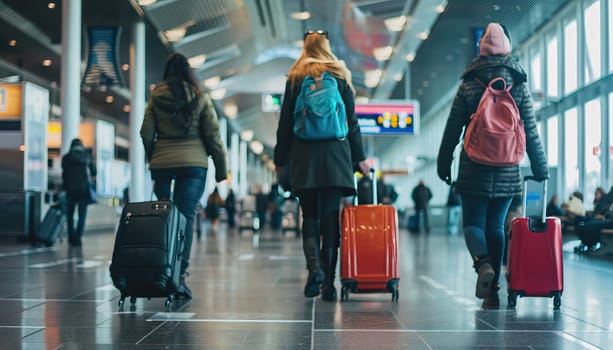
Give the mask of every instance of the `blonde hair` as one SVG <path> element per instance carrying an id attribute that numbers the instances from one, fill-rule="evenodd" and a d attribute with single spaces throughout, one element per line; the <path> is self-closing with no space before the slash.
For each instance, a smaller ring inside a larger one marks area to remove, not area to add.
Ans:
<path id="1" fill-rule="evenodd" d="M 311 34 L 306 36 L 303 49 L 300 56 L 292 66 L 288 74 L 288 79 L 293 87 L 296 80 L 301 80 L 306 76 L 311 76 L 318 77 L 324 72 L 329 72 L 338 78 L 345 79 L 351 89 L 355 94 L 355 90 L 351 82 L 351 73 L 347 68 L 344 62 L 340 60 L 332 53 L 329 41 L 324 35 L 318 34 Z"/>

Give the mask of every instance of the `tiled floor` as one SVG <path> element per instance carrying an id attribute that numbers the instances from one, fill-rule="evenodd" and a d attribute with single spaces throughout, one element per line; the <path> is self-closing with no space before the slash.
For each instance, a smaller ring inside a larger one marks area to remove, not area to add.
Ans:
<path id="1" fill-rule="evenodd" d="M 352 349 L 613 349 L 613 264 L 611 260 L 581 257 L 569 252 L 565 252 L 565 288 L 560 312 L 553 312 L 551 299 L 530 298 L 519 299 L 516 310 L 504 309 L 506 293 L 502 293 L 503 309 L 483 312 L 474 294 L 474 276 L 462 236 L 447 236 L 435 231 L 429 235 L 411 235 L 404 231 L 400 231 L 400 299 L 392 303 L 390 294 L 351 294 L 349 301 L 332 303 L 302 297 L 302 289 L 306 275 L 300 241 L 291 233 L 284 237 L 279 233 L 265 231 L 257 242 L 248 231 L 239 236 L 235 231 L 226 231 L 223 227 L 219 233 L 208 233 L 195 244 L 189 285 L 194 293 L 194 300 L 175 303 L 173 312 L 164 313 L 164 299 L 138 299 L 135 309 L 118 312 L 118 293 L 111 284 L 108 270 L 114 237 L 112 233 L 88 234 L 81 249 L 69 248 L 65 242 L 50 248 L 33 249 L 7 241 L 0 243 L 0 349 Z"/>

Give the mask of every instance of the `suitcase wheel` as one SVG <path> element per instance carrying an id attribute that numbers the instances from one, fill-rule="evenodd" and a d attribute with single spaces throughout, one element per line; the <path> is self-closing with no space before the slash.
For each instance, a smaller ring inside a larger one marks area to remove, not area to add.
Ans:
<path id="1" fill-rule="evenodd" d="M 513 308 L 516 306 L 518 294 L 516 291 L 510 290 L 508 292 L 508 301 L 507 299 L 508 306 L 509 308 Z"/>
<path id="2" fill-rule="evenodd" d="M 341 301 L 347 301 L 349 297 L 349 288 L 345 286 L 344 285 L 341 289 Z"/>
<path id="3" fill-rule="evenodd" d="M 556 292 L 554 295 L 554 306 L 553 310 L 559 310 L 561 305 L 561 292 Z"/>
<path id="4" fill-rule="evenodd" d="M 170 312 L 173 302 L 173 294 L 169 294 L 165 302 L 165 306 L 166 312 Z"/>
<path id="5" fill-rule="evenodd" d="M 118 304 L 119 311 L 122 312 L 123 310 L 124 305 L 125 301 L 125 296 L 122 296 L 119 301 Z"/>

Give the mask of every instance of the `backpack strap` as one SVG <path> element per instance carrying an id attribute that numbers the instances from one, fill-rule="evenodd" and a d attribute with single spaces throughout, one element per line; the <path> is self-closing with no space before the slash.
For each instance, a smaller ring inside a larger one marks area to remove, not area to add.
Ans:
<path id="1" fill-rule="evenodd" d="M 498 77 L 491 80 L 487 85 L 485 84 L 480 80 L 476 77 L 474 79 L 478 84 L 487 89 L 487 88 L 492 86 L 495 82 L 501 81 L 503 84 L 503 90 L 510 92 L 511 89 L 513 85 L 512 84 L 508 85 L 505 79 L 501 77 Z"/>

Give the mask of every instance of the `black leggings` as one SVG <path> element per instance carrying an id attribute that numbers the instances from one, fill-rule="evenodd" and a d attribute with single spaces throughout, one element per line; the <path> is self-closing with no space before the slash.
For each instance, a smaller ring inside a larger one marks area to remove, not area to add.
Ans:
<path id="1" fill-rule="evenodd" d="M 316 236 L 321 235 L 323 240 L 322 245 L 322 249 L 331 248 L 338 248 L 340 244 L 340 220 L 339 216 L 340 210 L 340 205 L 342 194 L 340 189 L 319 189 L 307 190 L 300 193 L 299 198 L 305 222 L 314 220 L 318 222 L 319 232 L 307 232 L 312 230 L 309 225 L 303 225 L 303 235 L 307 237 L 312 235 Z"/>

